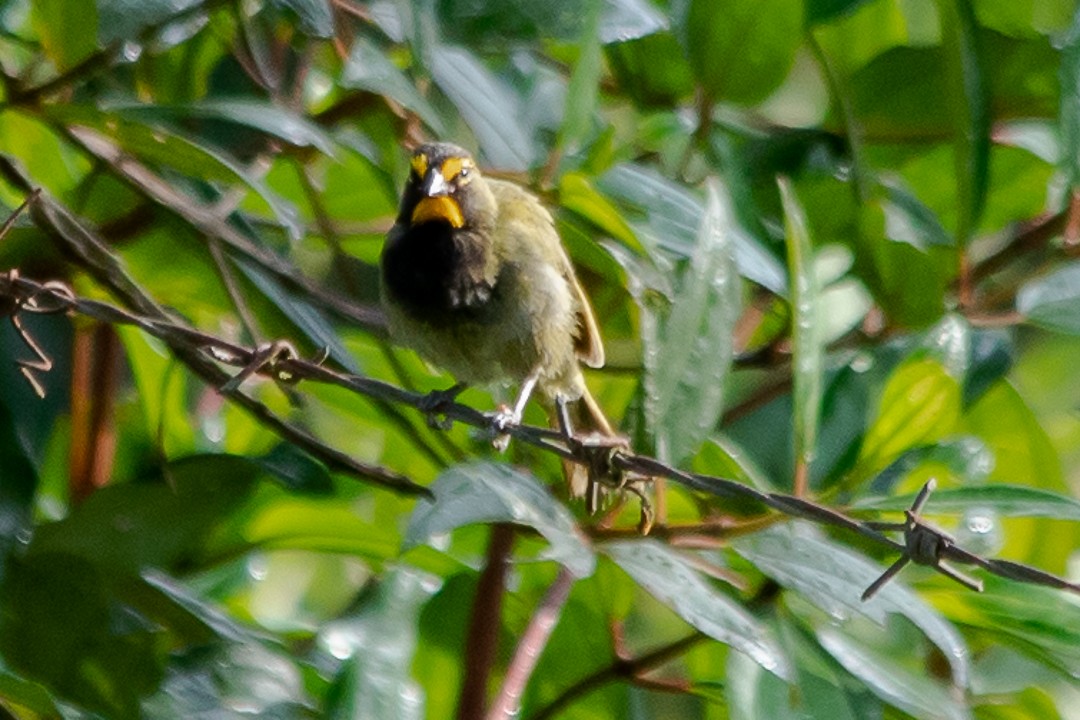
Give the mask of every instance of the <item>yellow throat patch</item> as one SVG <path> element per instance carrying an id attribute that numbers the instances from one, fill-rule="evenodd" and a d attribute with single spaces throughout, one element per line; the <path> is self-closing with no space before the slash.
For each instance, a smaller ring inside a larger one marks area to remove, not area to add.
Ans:
<path id="1" fill-rule="evenodd" d="M 462 228 L 465 223 L 459 204 L 453 198 L 446 196 L 438 196 L 434 197 L 425 197 L 418 202 L 412 213 L 411 220 L 413 225 L 438 220 L 446 222 L 454 228 Z"/>

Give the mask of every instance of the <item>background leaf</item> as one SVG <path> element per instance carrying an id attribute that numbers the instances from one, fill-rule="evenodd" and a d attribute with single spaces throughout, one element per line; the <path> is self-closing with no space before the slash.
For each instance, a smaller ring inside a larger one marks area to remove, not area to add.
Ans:
<path id="1" fill-rule="evenodd" d="M 669 606 L 692 626 L 746 654 L 765 669 L 783 678 L 789 677 L 791 671 L 786 658 L 764 628 L 740 607 L 724 596 L 712 590 L 687 562 L 672 550 L 654 542 L 639 541 L 606 544 L 604 549 L 625 571 L 652 594 Z"/>
<path id="2" fill-rule="evenodd" d="M 708 205 L 699 231 L 697 243 L 670 308 L 660 320 L 658 347 L 647 349 L 647 397 L 659 455 L 680 465 L 695 452 L 718 420 L 722 405 L 723 379 L 732 358 L 731 332 L 738 314 L 739 301 L 733 263 L 729 228 L 733 222 L 729 199 L 721 186 L 710 187 Z"/>
<path id="3" fill-rule="evenodd" d="M 753 103 L 761 100 L 778 87 L 790 68 L 801 40 L 803 21 L 803 4 L 801 0 L 780 0 L 763 9 L 759 4 L 745 0 L 723 0 L 717 3 L 706 0 L 690 0 L 685 29 L 688 54 L 699 83 L 715 98 L 734 102 Z M 747 46 L 755 48 L 753 54 L 744 51 Z"/>
<path id="4" fill-rule="evenodd" d="M 474 463 L 446 470 L 430 487 L 436 502 L 422 501 L 410 519 L 404 543 L 406 549 L 428 541 L 435 536 L 465 525 L 480 522 L 505 522 L 533 527 L 552 544 L 547 556 L 562 563 L 578 577 L 588 577 L 595 567 L 595 556 L 564 507 L 555 501 L 535 478 L 506 466 L 489 463 Z"/>

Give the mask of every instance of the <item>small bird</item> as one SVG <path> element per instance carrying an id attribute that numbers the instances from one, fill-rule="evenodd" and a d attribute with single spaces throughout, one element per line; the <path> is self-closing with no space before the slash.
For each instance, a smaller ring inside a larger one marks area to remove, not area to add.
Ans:
<path id="1" fill-rule="evenodd" d="M 428 361 L 449 371 L 459 383 L 445 393 L 455 394 L 466 385 L 512 381 L 521 387 L 513 409 L 503 407 L 492 417 L 496 431 L 519 422 L 532 391 L 537 388 L 550 415 L 557 404 L 573 402 L 575 431 L 594 431 L 611 438 L 618 437 L 586 387 L 579 363 L 598 368 L 604 364 L 604 352 L 596 319 L 556 231 L 552 217 L 535 196 L 513 183 L 483 177 L 469 152 L 450 143 L 428 143 L 416 148 L 396 221 L 389 232 L 381 258 L 383 303 L 394 339 L 415 350 Z M 571 495 L 582 496 L 589 488 L 589 478 L 581 465 L 565 464 Z"/>

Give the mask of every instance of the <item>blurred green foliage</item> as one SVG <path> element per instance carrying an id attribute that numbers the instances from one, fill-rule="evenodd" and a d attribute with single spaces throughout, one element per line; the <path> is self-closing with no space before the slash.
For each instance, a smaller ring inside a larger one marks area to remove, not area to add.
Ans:
<path id="1" fill-rule="evenodd" d="M 388 342 L 378 321 L 347 322 L 333 297 L 370 312 L 378 304 L 377 258 L 408 168 L 408 147 L 424 138 L 450 139 L 475 150 L 485 170 L 526 184 L 547 202 L 601 320 L 610 366 L 587 377 L 596 397 L 643 453 L 760 488 L 788 492 L 803 482 L 812 497 L 863 516 L 900 511 L 929 477 L 940 483 L 927 512 L 966 548 L 1076 578 L 1080 561 L 1080 387 L 1073 363 L 1080 348 L 1080 13 L 1074 0 L 274 0 L 8 0 L 0 3 L 0 152 L 107 241 L 131 276 L 161 303 L 200 328 L 243 344 L 281 337 L 346 369 L 424 391 L 451 381 Z M 759 510 L 667 484 L 664 522 L 653 538 L 636 537 L 633 501 L 612 520 L 627 532 L 609 532 L 561 493 L 557 459 L 522 446 L 503 459 L 467 429 L 431 430 L 417 414 L 331 387 L 248 379 L 245 390 L 331 446 L 434 487 L 436 503 L 399 496 L 329 470 L 208 389 L 157 341 L 132 328 L 104 332 L 84 318 L 20 315 L 28 332 L 55 363 L 39 400 L 18 372 L 30 350 L 6 322 L 0 328 L 0 715 L 27 718 L 332 717 L 386 720 L 453 717 L 471 665 L 473 608 L 495 607 L 484 623 L 498 646 L 482 689 L 495 694 L 522 633 L 562 564 L 577 578 L 522 698 L 522 718 L 1080 718 L 1080 602 L 1060 592 L 988 577 L 980 595 L 913 568 L 864 604 L 858 596 L 892 558 L 848 535 L 794 522 L 763 522 Z M 70 282 L 81 295 L 108 299 L 108 293 L 24 214 L 0 241 L 0 269 Z M 517 526 L 503 598 L 490 598 L 481 574 L 492 523 Z M 485 411 L 498 399 L 472 388 L 460 399 Z M 25 198 L 4 181 L 0 204 L 10 211 Z"/>

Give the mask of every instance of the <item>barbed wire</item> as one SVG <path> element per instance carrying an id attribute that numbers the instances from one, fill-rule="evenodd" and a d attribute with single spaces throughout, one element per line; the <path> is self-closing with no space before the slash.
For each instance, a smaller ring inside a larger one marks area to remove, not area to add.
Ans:
<path id="1" fill-rule="evenodd" d="M 21 322 L 21 313 L 74 312 L 111 324 L 134 326 L 163 341 L 186 367 L 259 422 L 333 469 L 402 494 L 432 496 L 429 489 L 387 467 L 358 460 L 331 446 L 242 391 L 243 380 L 256 373 L 294 384 L 303 381 L 331 384 L 385 403 L 409 406 L 423 413 L 434 428 L 457 422 L 492 431 L 492 417 L 449 396 L 415 393 L 379 380 L 337 370 L 324 365 L 324 357 L 305 360 L 289 344 L 280 341 L 249 347 L 198 330 L 159 303 L 128 274 L 111 249 L 65 206 L 34 185 L 24 171 L 8 157 L 0 154 L 0 175 L 26 195 L 26 201 L 0 228 L 0 238 L 22 209 L 28 208 L 35 223 L 56 243 L 64 256 L 79 266 L 124 306 L 78 297 L 64 282 L 40 282 L 20 276 L 16 269 L 0 275 L 0 317 L 6 315 L 37 360 L 16 361 L 25 378 L 41 393 L 35 374 L 51 370 L 51 360 Z M 974 565 L 1001 577 L 1080 593 L 1079 585 L 1021 563 L 983 558 L 959 548 L 952 537 L 922 520 L 919 514 L 932 486 L 926 486 L 901 523 L 862 522 L 805 498 L 759 490 L 728 479 L 683 471 L 651 457 L 634 453 L 626 444 L 570 435 L 564 431 L 520 424 L 498 429 L 512 438 L 586 466 L 591 480 L 636 494 L 642 501 L 641 531 L 649 529 L 648 500 L 641 487 L 648 478 L 665 477 L 693 490 L 723 498 L 754 501 L 783 515 L 850 531 L 901 557 L 862 595 L 867 600 L 909 562 L 926 565 L 970 588 L 981 589 L 979 582 L 955 572 L 945 561 Z M 900 532 L 903 543 L 888 537 L 888 531 Z M 238 373 L 228 374 L 222 366 L 240 369 Z M 725 532 L 714 526 L 704 532 Z"/>
<path id="2" fill-rule="evenodd" d="M 782 515 L 850 531 L 901 557 L 862 594 L 867 601 L 909 562 L 927 566 L 971 589 L 982 590 L 981 582 L 955 571 L 946 561 L 976 566 L 1001 577 L 1080 593 L 1079 585 L 1033 567 L 1010 561 L 984 558 L 958 547 L 952 537 L 919 517 L 933 487 L 933 480 L 922 489 L 902 523 L 864 522 L 802 497 L 759 490 L 729 479 L 681 470 L 648 456 L 637 454 L 625 446 L 589 442 L 588 438 L 568 437 L 556 429 L 520 424 L 499 428 L 517 440 L 586 466 L 594 478 L 614 489 L 628 489 L 627 476 L 637 484 L 645 478 L 663 477 L 700 492 L 721 498 L 753 501 Z M 0 307 L 15 325 L 21 313 L 72 312 L 115 325 L 133 326 L 181 351 L 177 356 L 190 366 L 192 357 L 240 370 L 233 375 L 220 371 L 217 389 L 230 400 L 258 403 L 241 391 L 244 381 L 257 373 L 291 385 L 304 381 L 335 385 L 370 398 L 407 405 L 428 416 L 432 426 L 445 426 L 444 420 L 492 431 L 492 415 L 443 397 L 433 406 L 430 395 L 408 391 L 383 381 L 326 367 L 321 356 L 311 361 L 299 356 L 289 343 L 277 342 L 250 347 L 231 342 L 174 320 L 146 316 L 106 302 L 78 297 L 64 282 L 37 282 L 13 270 L 0 274 Z M 281 434 L 318 459 L 332 458 L 334 467 L 404 494 L 428 494 L 427 489 L 391 470 L 354 461 L 342 462 L 340 452 L 310 434 Z M 46 373 L 52 363 L 24 326 L 18 323 L 19 335 L 40 359 L 34 370 Z M 903 543 L 888 537 L 887 531 L 900 532 Z M 37 390 L 41 384 L 27 376 Z M 644 499 L 640 488 L 631 490 Z M 25 371 L 27 362 L 16 361 Z"/>

